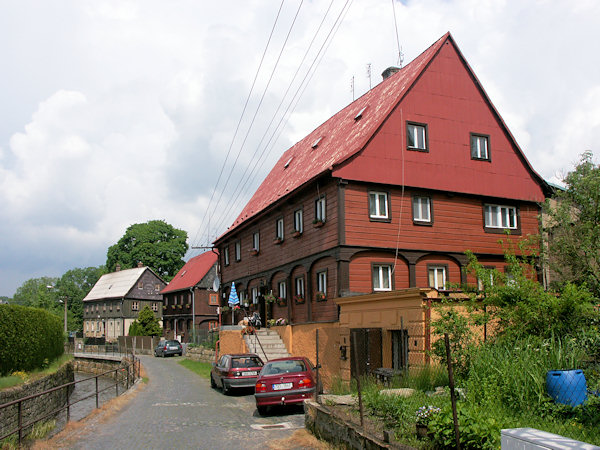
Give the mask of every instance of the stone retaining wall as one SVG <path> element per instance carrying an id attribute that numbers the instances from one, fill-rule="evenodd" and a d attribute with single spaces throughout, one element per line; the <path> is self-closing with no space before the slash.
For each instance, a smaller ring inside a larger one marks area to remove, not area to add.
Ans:
<path id="1" fill-rule="evenodd" d="M 191 347 L 187 346 L 186 357 L 195 361 L 200 361 L 204 362 L 211 363 L 215 361 L 215 351 L 201 347 Z"/>
<path id="2" fill-rule="evenodd" d="M 388 449 L 409 450 L 415 450 L 414 448 L 396 443 L 388 443 L 381 440 L 365 431 L 337 416 L 325 406 L 312 401 L 305 401 L 304 405 L 305 413 L 305 426 L 310 432 L 320 439 L 324 440 L 342 448 L 374 450 Z"/>
<path id="3" fill-rule="evenodd" d="M 31 396 L 74 381 L 74 366 L 73 362 L 69 362 L 61 367 L 57 372 L 40 379 L 15 387 L 0 391 L 0 405 L 8 403 L 21 398 Z M 36 419 L 52 412 L 65 405 L 68 397 L 73 390 L 73 386 L 70 386 L 68 393 L 66 388 L 28 400 L 22 402 L 22 424 L 24 425 L 31 422 Z M 9 407 L 0 409 L 0 436 L 3 436 L 9 432 L 18 428 L 18 404 Z M 51 416 L 44 420 L 52 420 Z"/>
<path id="4" fill-rule="evenodd" d="M 131 365 L 131 357 L 124 357 L 120 360 L 101 359 L 101 357 L 95 358 L 87 356 L 84 358 L 77 357 L 74 361 L 74 371 L 88 373 L 92 375 L 99 375 L 115 369 L 120 368 L 121 370 L 110 373 L 105 376 L 115 379 L 119 378 L 122 383 L 126 385 L 127 375 L 126 369 L 129 365 L 129 373 L 130 385 L 132 382 L 134 374 L 134 369 Z"/>

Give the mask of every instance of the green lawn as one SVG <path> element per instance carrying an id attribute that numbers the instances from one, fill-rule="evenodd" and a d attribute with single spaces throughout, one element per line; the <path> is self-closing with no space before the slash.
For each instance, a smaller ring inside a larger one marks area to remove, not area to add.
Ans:
<path id="1" fill-rule="evenodd" d="M 179 364 L 194 372 L 200 376 L 204 378 L 209 379 L 212 366 L 213 364 L 199 361 L 195 361 L 188 359 L 184 359 L 180 361 L 179 360 Z"/>

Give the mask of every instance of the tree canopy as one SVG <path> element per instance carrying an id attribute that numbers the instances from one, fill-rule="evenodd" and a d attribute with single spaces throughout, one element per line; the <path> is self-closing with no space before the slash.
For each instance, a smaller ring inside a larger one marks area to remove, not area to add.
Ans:
<path id="1" fill-rule="evenodd" d="M 174 276 L 185 263 L 183 258 L 188 249 L 187 238 L 187 232 L 177 229 L 161 220 L 152 220 L 146 223 L 130 225 L 119 241 L 108 249 L 106 267 L 109 272 L 113 272 L 118 262 L 123 269 L 136 267 L 139 262 L 151 268 L 158 275 L 168 281 Z"/>
<path id="2" fill-rule="evenodd" d="M 585 284 L 593 292 L 595 296 L 600 297 L 600 166 L 593 162 L 593 154 L 588 151 L 581 155 L 580 161 L 573 171 L 568 174 L 564 180 L 566 186 L 566 190 L 558 190 L 554 199 L 546 202 L 545 211 L 549 219 L 545 225 L 545 231 L 548 236 L 548 260 L 551 268 L 557 276 L 559 282 L 570 282 L 580 285 Z"/>

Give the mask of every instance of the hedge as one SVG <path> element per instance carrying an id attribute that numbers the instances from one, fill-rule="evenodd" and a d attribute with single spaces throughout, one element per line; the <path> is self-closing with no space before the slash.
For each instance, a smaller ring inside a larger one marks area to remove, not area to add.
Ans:
<path id="1" fill-rule="evenodd" d="M 29 371 L 38 369 L 60 356 L 64 351 L 64 345 L 63 324 L 60 318 L 45 310 L 36 308 L 13 305 L 0 304 L 0 377 L 18 370 Z"/>

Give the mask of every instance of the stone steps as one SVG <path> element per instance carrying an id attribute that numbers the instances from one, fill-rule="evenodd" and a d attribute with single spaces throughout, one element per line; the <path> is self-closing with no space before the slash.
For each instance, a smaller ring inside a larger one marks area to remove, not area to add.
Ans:
<path id="1" fill-rule="evenodd" d="M 278 333 L 274 331 L 266 329 L 262 329 L 260 330 L 256 330 L 256 336 L 250 335 L 245 335 L 244 337 L 246 344 L 250 351 L 257 354 L 265 361 L 278 358 L 289 357 L 289 354 L 285 346 Z M 261 345 L 255 343 L 256 337 Z"/>

